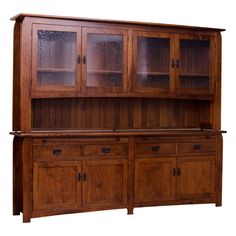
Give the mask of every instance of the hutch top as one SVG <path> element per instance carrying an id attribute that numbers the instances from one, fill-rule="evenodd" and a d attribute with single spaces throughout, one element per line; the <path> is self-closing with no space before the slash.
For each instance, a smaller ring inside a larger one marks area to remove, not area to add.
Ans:
<path id="1" fill-rule="evenodd" d="M 204 128 L 216 130 L 220 130 L 221 98 L 221 42 L 220 29 L 148 23 L 86 19 L 67 17 L 48 16 L 21 14 L 11 18 L 15 21 L 14 68 L 13 130 L 25 133 L 62 130 L 67 131 L 102 130 L 113 131 L 128 130 L 132 131 L 162 129 L 194 129 Z"/>

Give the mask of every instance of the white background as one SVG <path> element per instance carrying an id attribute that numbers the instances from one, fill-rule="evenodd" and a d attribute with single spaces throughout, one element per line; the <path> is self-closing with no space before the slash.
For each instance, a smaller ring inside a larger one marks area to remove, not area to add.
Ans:
<path id="1" fill-rule="evenodd" d="M 1 2 L 0 15 L 0 115 L 0 235 L 51 235 L 104 235 L 155 235 L 192 235 L 227 235 L 236 235 L 236 175 L 236 154 L 235 150 L 236 142 L 236 115 L 236 88 L 236 58 L 235 54 L 236 34 L 236 9 L 233 5 L 234 0 L 199 0 L 195 1 L 185 0 L 172 1 L 168 0 L 96 0 L 27 0 L 7 0 Z M 9 20 L 12 16 L 22 12 L 27 13 L 62 15 L 84 17 L 153 22 L 192 25 L 221 28 L 226 28 L 227 32 L 223 32 L 222 105 L 222 129 L 229 131 L 224 136 L 224 161 L 223 196 L 223 206 L 217 209 L 213 204 L 203 205 L 170 206 L 135 209 L 134 215 L 126 216 L 126 210 L 117 210 L 55 216 L 33 219 L 30 224 L 22 224 L 22 216 L 12 216 L 12 137 L 7 133 L 11 131 L 12 115 L 12 72 L 13 22 Z"/>

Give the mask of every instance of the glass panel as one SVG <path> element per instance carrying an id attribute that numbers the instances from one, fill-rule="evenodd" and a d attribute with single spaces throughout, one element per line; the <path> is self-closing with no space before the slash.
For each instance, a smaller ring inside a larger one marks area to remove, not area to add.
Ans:
<path id="1" fill-rule="evenodd" d="M 112 35 L 92 34 L 88 34 L 87 43 L 87 76 L 86 87 L 106 87 L 110 88 L 115 87 L 122 87 L 123 81 L 123 35 Z"/>
<path id="2" fill-rule="evenodd" d="M 139 87 L 163 88 L 169 88 L 170 66 L 170 39 L 158 38 L 138 37 L 137 46 L 137 67 L 136 86 Z"/>
<path id="3" fill-rule="evenodd" d="M 75 85 L 76 67 L 76 32 L 62 32 L 56 31 L 38 30 L 37 33 L 38 40 L 37 49 L 37 85 Z"/>
<path id="4" fill-rule="evenodd" d="M 205 89 L 209 88 L 209 84 L 210 50 L 210 46 L 209 41 L 205 40 L 181 40 L 180 43 L 180 88 L 188 88 Z"/>

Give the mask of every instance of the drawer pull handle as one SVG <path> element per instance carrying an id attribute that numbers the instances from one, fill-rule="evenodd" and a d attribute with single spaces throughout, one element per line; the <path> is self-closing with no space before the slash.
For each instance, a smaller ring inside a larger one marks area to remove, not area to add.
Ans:
<path id="1" fill-rule="evenodd" d="M 111 151 L 111 147 L 104 147 L 103 146 L 102 151 L 104 154 L 112 152 Z"/>
<path id="2" fill-rule="evenodd" d="M 151 148 L 153 152 L 160 151 L 160 146 L 152 146 Z"/>
<path id="3" fill-rule="evenodd" d="M 52 151 L 53 155 L 57 155 L 55 156 L 61 155 L 62 151 L 62 150 L 58 148 L 54 148 Z"/>
<path id="4" fill-rule="evenodd" d="M 199 144 L 195 144 L 194 146 L 193 144 L 193 149 L 196 150 L 201 150 L 201 145 Z"/>

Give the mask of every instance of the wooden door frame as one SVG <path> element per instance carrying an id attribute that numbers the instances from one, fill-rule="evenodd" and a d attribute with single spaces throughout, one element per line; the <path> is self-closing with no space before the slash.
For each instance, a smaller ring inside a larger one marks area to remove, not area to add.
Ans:
<path id="1" fill-rule="evenodd" d="M 39 24 L 32 24 L 32 69 L 31 67 L 32 75 L 32 93 L 37 90 L 37 95 L 47 93 L 50 91 L 56 91 L 60 94 L 64 91 L 80 91 L 81 89 L 81 63 L 74 62 L 76 63 L 75 78 L 75 85 L 70 86 L 66 85 L 54 85 L 38 86 L 37 83 L 37 44 L 38 40 L 37 35 L 37 31 L 40 30 L 54 31 L 63 32 L 69 32 L 76 33 L 76 60 L 79 55 L 81 55 L 81 27 L 57 25 Z"/>
<path id="2" fill-rule="evenodd" d="M 123 207 L 127 207 L 128 191 L 128 160 L 123 158 L 124 159 L 110 159 L 104 160 L 106 159 L 101 160 L 97 159 L 91 160 L 84 160 L 83 163 L 83 171 L 87 176 L 87 180 L 82 183 L 82 207 L 100 207 L 98 206 L 107 207 L 111 206 L 113 207 L 122 205 Z M 89 202 L 88 195 L 88 185 L 89 177 L 90 179 L 88 168 L 89 170 L 89 166 L 98 165 L 102 166 L 117 165 L 122 165 L 123 167 L 123 177 L 122 175 L 123 181 L 123 201 L 118 203 L 119 202 L 109 202 L 100 204 L 99 202 L 97 203 Z"/>
<path id="3" fill-rule="evenodd" d="M 133 92 L 144 93 L 165 93 L 174 92 L 175 88 L 175 80 L 174 82 L 175 75 L 175 71 L 173 67 L 172 69 L 171 62 L 173 59 L 175 54 L 174 35 L 175 34 L 169 33 L 165 33 L 153 31 L 133 31 L 132 34 L 132 62 L 132 90 Z M 158 88 L 139 88 L 135 86 L 136 75 L 137 69 L 137 38 L 139 37 L 156 38 L 160 38 L 164 39 L 166 38 L 170 40 L 170 66 L 169 71 L 170 69 L 169 82 L 169 87 L 168 89 Z"/>
<path id="4" fill-rule="evenodd" d="M 192 33 L 188 34 L 175 34 L 175 60 L 179 60 L 180 61 L 180 41 L 183 40 L 195 40 L 204 41 L 209 40 L 210 47 L 209 48 L 209 59 L 210 63 L 209 74 L 209 89 L 189 89 L 185 89 L 180 87 L 180 67 L 176 68 L 175 69 L 175 73 L 176 89 L 177 93 L 195 94 L 212 94 L 215 88 L 214 89 L 215 84 L 214 71 L 214 65 L 215 61 L 214 56 L 215 58 L 214 51 L 214 38 L 212 35 L 208 34 L 197 34 Z M 180 66 L 180 62 L 179 63 Z"/>
<path id="5" fill-rule="evenodd" d="M 82 27 L 82 57 L 87 57 L 87 37 L 89 33 L 93 34 L 110 35 L 121 35 L 123 38 L 123 76 L 122 85 L 123 83 L 122 89 L 116 89 L 115 91 L 111 91 L 110 88 L 108 91 L 104 88 L 95 88 L 89 89 L 86 87 L 87 77 L 87 63 L 83 63 L 82 66 L 82 92 L 85 93 L 89 93 L 89 90 L 93 92 L 121 92 L 126 92 L 128 87 L 128 30 L 119 29 L 99 28 L 86 27 Z"/>

